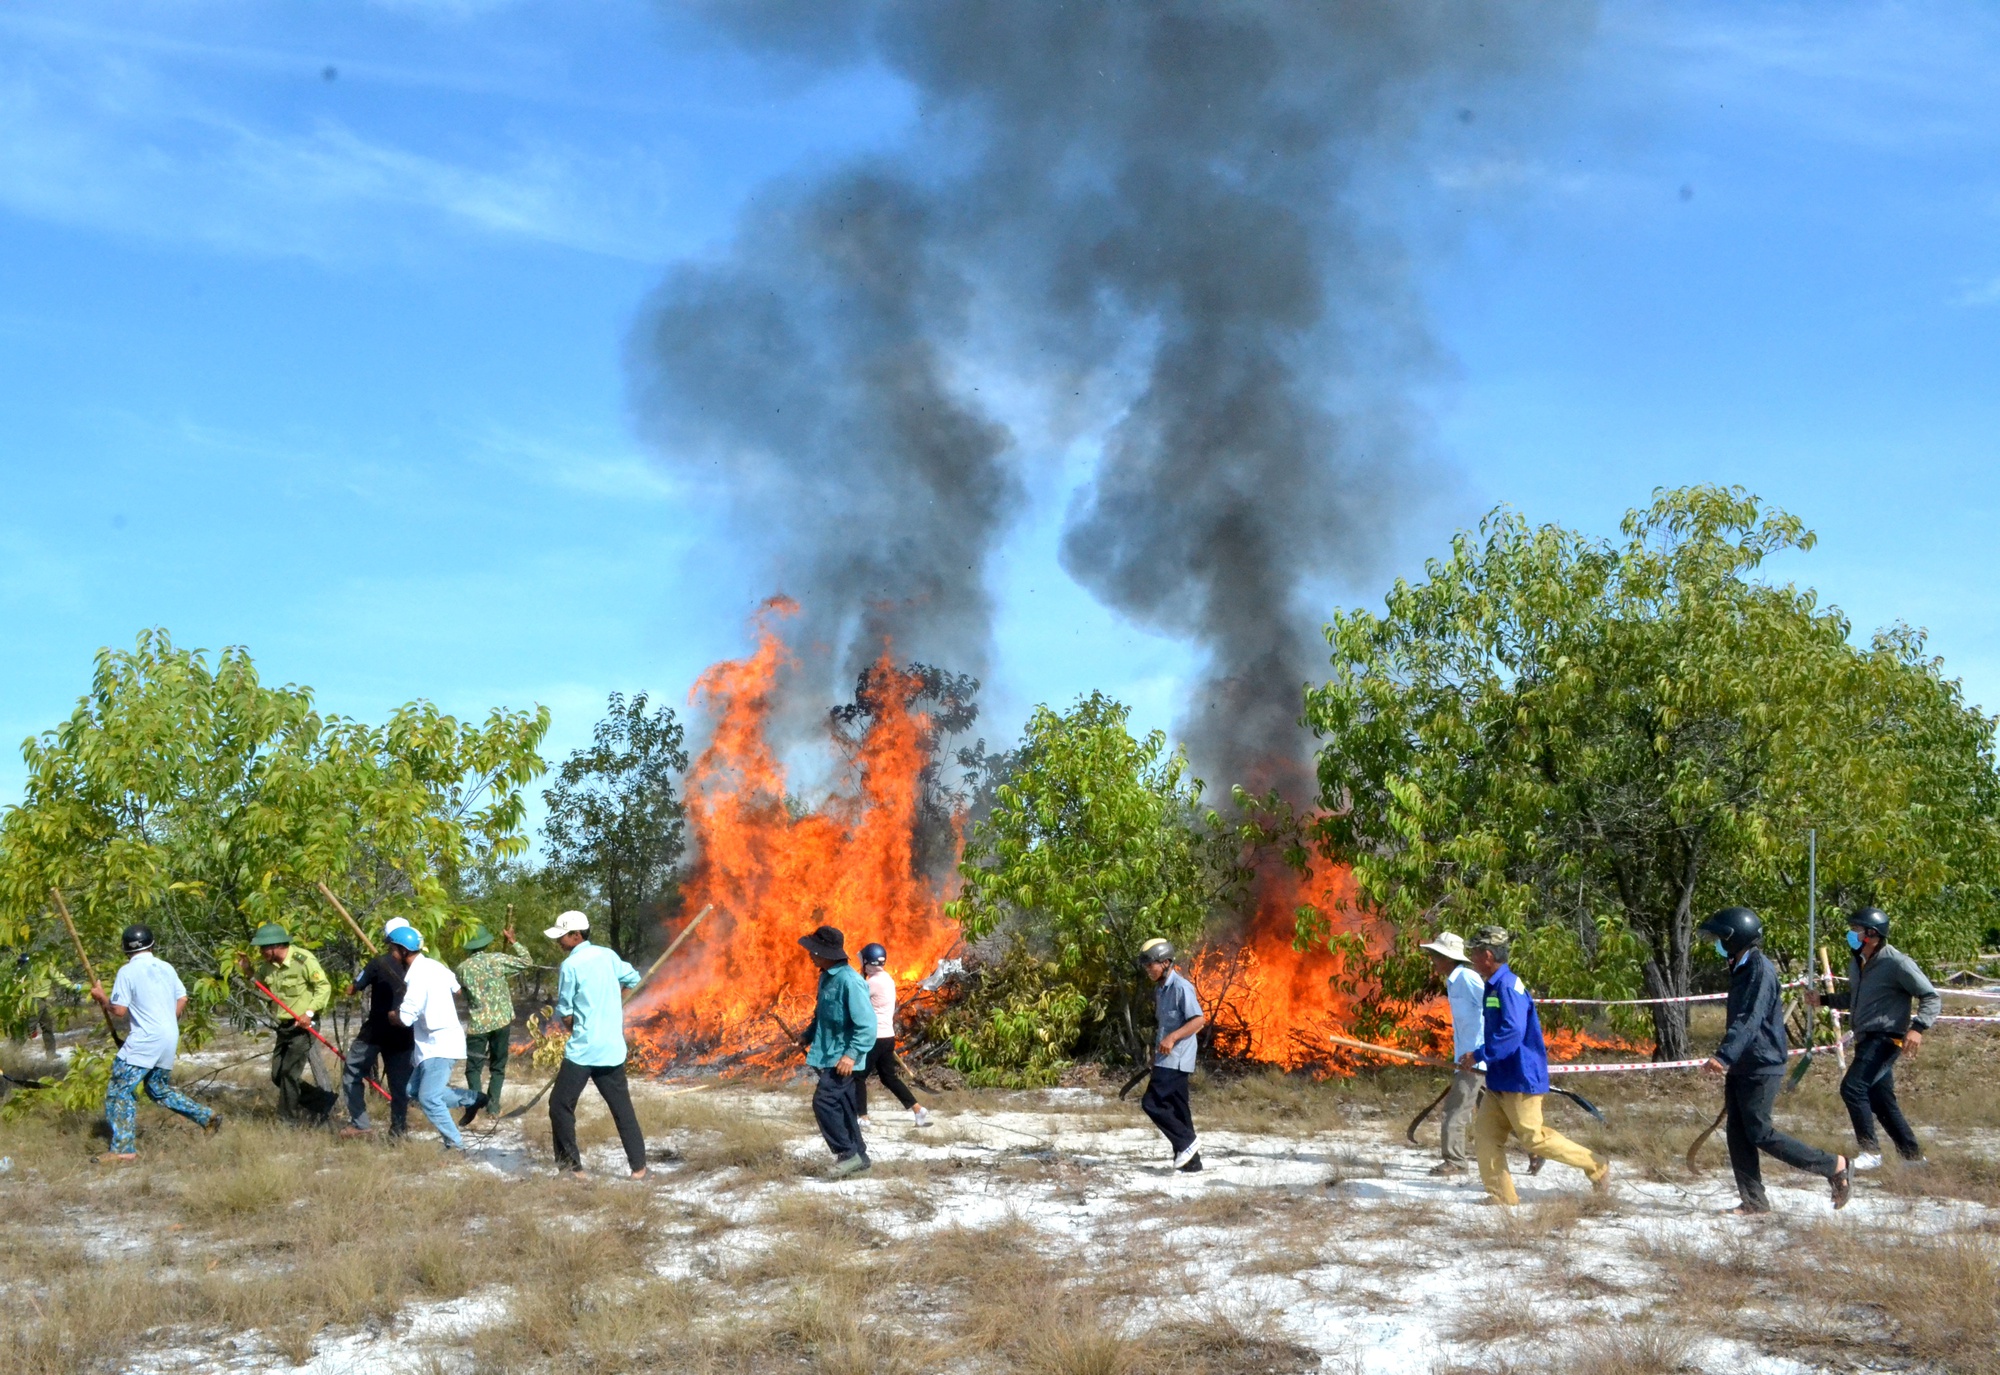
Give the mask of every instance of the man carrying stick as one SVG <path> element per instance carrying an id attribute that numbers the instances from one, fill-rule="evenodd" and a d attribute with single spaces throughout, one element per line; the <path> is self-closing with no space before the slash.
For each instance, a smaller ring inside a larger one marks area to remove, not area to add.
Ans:
<path id="1" fill-rule="evenodd" d="M 401 918 L 394 918 L 385 926 L 384 937 L 392 940 L 392 949 L 375 955 L 350 986 L 350 995 L 366 989 L 370 998 L 367 1013 L 346 1051 L 343 1087 L 350 1124 L 339 1133 L 345 1139 L 365 1138 L 374 1130 L 368 1114 L 367 1081 L 379 1058 L 382 1064 L 390 1096 L 390 1135 L 397 1138 L 407 1131 L 409 1087 L 414 1068 L 414 1037 L 409 1028 L 400 1024 L 393 1015 L 405 996 L 403 964 L 393 945 L 394 932 L 410 925 Z"/>
<path id="2" fill-rule="evenodd" d="M 1742 1215 L 1768 1214 L 1770 1206 L 1761 1178 L 1760 1150 L 1796 1168 L 1828 1179 L 1836 1211 L 1848 1203 L 1850 1184 L 1849 1162 L 1779 1133 L 1772 1122 L 1772 1109 L 1781 1088 L 1789 1050 L 1779 976 L 1761 947 L 1762 922 L 1749 908 L 1735 907 L 1714 912 L 1698 929 L 1713 938 L 1716 951 L 1729 965 L 1731 975 L 1725 1034 L 1715 1053 L 1703 1066 L 1705 1072 L 1724 1075 L 1726 1138 L 1740 1202 L 1733 1212 Z"/>
<path id="3" fill-rule="evenodd" d="M 844 946 L 844 933 L 826 924 L 797 939 L 819 971 L 814 1015 L 799 1037 L 807 1050 L 806 1063 L 818 1076 L 812 1108 L 823 1139 L 836 1160 L 828 1174 L 839 1179 L 871 1168 L 858 1119 L 856 1092 L 859 1081 L 854 1071 L 865 1062 L 877 1038 L 878 1023 L 866 983 L 849 962 Z"/>
<path id="4" fill-rule="evenodd" d="M 617 1127 L 632 1179 L 648 1177 L 643 1135 L 632 1106 L 625 1068 L 628 1051 L 623 1030 L 623 989 L 636 988 L 642 980 L 638 971 L 613 950 L 588 941 L 589 920 L 583 912 L 567 911 L 544 934 L 567 953 L 560 970 L 553 1020 L 568 1030 L 563 1061 L 554 1080 L 549 1109 L 553 1146 L 559 1168 L 580 1179 L 584 1172 L 575 1132 L 575 1110 L 585 1084 L 595 1083 Z"/>
<path id="5" fill-rule="evenodd" d="M 1170 943 L 1157 937 L 1145 943 L 1138 958 L 1142 969 L 1155 986 L 1156 1036 L 1149 1084 L 1141 1107 L 1168 1140 L 1173 1153 L 1173 1169 L 1194 1174 L 1203 1170 L 1198 1138 L 1192 1125 L 1189 1086 L 1196 1063 L 1197 1035 L 1207 1022 L 1192 984 L 1174 968 L 1175 953 Z"/>
<path id="6" fill-rule="evenodd" d="M 286 928 L 275 923 L 265 923 L 252 939 L 267 967 L 261 980 L 276 999 L 292 1012 L 280 1012 L 271 1064 L 271 1081 L 278 1091 L 280 1118 L 291 1124 L 324 1125 L 338 1100 L 335 1095 L 305 1080 L 312 1045 L 311 1022 L 332 1000 L 331 983 L 311 951 L 294 947 Z"/>
<path id="7" fill-rule="evenodd" d="M 178 1021 L 185 1009 L 187 992 L 173 967 L 153 954 L 154 938 L 149 926 L 137 924 L 125 927 L 120 940 L 129 958 L 117 974 L 110 996 L 94 981 L 89 994 L 108 1015 L 128 1019 L 128 1034 L 114 1060 L 106 1094 L 105 1116 L 111 1131 L 111 1149 L 96 1158 L 102 1163 L 125 1163 L 136 1159 L 136 1093 L 142 1083 L 153 1102 L 185 1117 L 212 1134 L 222 1125 L 221 1113 L 201 1105 L 171 1085 L 170 1076 L 178 1045 Z"/>
<path id="8" fill-rule="evenodd" d="M 1469 947 L 1469 964 L 1484 981 L 1482 1040 L 1479 1048 L 1459 1056 L 1458 1068 L 1469 1072 L 1482 1060 L 1486 1066 L 1486 1092 L 1473 1125 L 1480 1177 L 1492 1202 L 1511 1207 L 1519 1202 L 1508 1168 L 1505 1148 L 1511 1135 L 1532 1156 L 1568 1164 L 1584 1172 L 1598 1193 L 1608 1189 L 1609 1164 L 1543 1124 L 1543 1104 L 1549 1089 L 1547 1056 L 1537 1011 L 1523 981 L 1507 966 L 1510 938 L 1506 929 L 1489 924 L 1478 928 Z"/>
<path id="9" fill-rule="evenodd" d="M 1458 1061 L 1477 1051 L 1483 1037 L 1483 982 L 1468 962 L 1462 937 L 1447 931 L 1420 947 L 1429 955 L 1433 970 L 1445 988 L 1453 1032 L 1453 1061 Z M 1442 1103 L 1440 1163 L 1431 1170 L 1432 1175 L 1461 1174 L 1467 1169 L 1466 1139 L 1483 1081 L 1476 1067 L 1454 1069 L 1452 1082 Z"/>
<path id="10" fill-rule="evenodd" d="M 1850 1011 L 1855 1040 L 1853 1056 L 1839 1087 L 1860 1149 L 1852 1164 L 1858 1171 L 1878 1168 L 1883 1157 L 1875 1129 L 1878 1118 L 1905 1162 L 1921 1162 L 1922 1147 L 1901 1111 L 1895 1090 L 1894 1066 L 1903 1055 L 1916 1055 L 1925 1034 L 1943 1010 L 1939 993 L 1912 959 L 1888 943 L 1889 919 L 1880 908 L 1859 908 L 1848 917 L 1847 941 L 1852 954 L 1847 991 L 1820 996 L 1807 988 L 1806 1003 Z"/>

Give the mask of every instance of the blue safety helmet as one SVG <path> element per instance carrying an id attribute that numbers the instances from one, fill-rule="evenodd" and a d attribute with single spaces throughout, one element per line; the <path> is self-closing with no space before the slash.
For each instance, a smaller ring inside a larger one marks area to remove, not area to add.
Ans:
<path id="1" fill-rule="evenodd" d="M 404 926 L 387 933 L 386 938 L 389 942 L 414 954 L 422 949 L 423 942 L 420 933 L 412 927 Z"/>
<path id="2" fill-rule="evenodd" d="M 863 965 L 886 965 L 887 959 L 887 953 L 885 947 L 878 943 L 869 943 L 863 947 L 859 953 Z"/>

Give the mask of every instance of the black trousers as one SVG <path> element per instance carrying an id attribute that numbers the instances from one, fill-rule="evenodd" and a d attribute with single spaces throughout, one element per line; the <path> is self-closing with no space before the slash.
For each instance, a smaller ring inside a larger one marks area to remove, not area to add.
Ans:
<path id="1" fill-rule="evenodd" d="M 549 1109 L 554 1151 L 559 1167 L 580 1172 L 582 1164 L 575 1133 L 575 1110 L 585 1084 L 594 1082 L 614 1121 L 631 1170 L 635 1173 L 646 1166 L 643 1136 L 632 1107 L 624 1062 L 614 1066 L 585 1066 L 564 1059 L 551 1090 Z"/>
<path id="2" fill-rule="evenodd" d="M 1190 1072 L 1156 1066 L 1151 1071 L 1148 1087 L 1142 1101 L 1142 1109 L 1167 1138 L 1175 1154 L 1179 1154 L 1195 1141 L 1189 1097 Z"/>
<path id="3" fill-rule="evenodd" d="M 1824 1177 L 1832 1177 L 1838 1162 L 1835 1156 L 1778 1132 L 1772 1122 L 1772 1108 L 1783 1085 L 1783 1070 L 1774 1073 L 1730 1075 L 1725 1078 L 1726 1140 L 1733 1173 L 1743 1204 L 1764 1211 L 1769 1205 L 1762 1181 L 1759 1153 L 1765 1153 L 1800 1170 Z"/>
<path id="4" fill-rule="evenodd" d="M 1840 1094 L 1848 1110 L 1857 1142 L 1865 1151 L 1880 1151 L 1874 1123 L 1878 1118 L 1902 1156 L 1907 1159 L 1918 1159 L 1922 1154 L 1920 1144 L 1900 1109 L 1895 1090 L 1893 1070 L 1902 1048 L 1894 1038 L 1879 1034 L 1868 1034 L 1858 1038 L 1848 1070 L 1840 1083 Z"/>
<path id="5" fill-rule="evenodd" d="M 820 1070 L 812 1101 L 813 1111 L 824 1141 L 837 1160 L 844 1160 L 856 1155 L 866 1158 L 867 1152 L 862 1137 L 857 1108 L 859 1074 L 838 1075 L 831 1067 Z"/>
<path id="6" fill-rule="evenodd" d="M 902 1077 L 895 1058 L 896 1041 L 894 1037 L 878 1038 L 864 1063 L 855 1073 L 855 1092 L 857 1113 L 865 1116 L 868 1112 L 866 1080 L 870 1074 L 875 1074 L 906 1110 L 916 1107 L 916 1098 Z"/>
<path id="7" fill-rule="evenodd" d="M 286 1021 L 276 1029 L 271 1066 L 271 1081 L 278 1091 L 280 1118 L 289 1123 L 324 1124 L 339 1100 L 335 1094 L 306 1079 L 310 1069 L 308 1059 L 314 1045 L 310 1032 L 296 1021 Z"/>

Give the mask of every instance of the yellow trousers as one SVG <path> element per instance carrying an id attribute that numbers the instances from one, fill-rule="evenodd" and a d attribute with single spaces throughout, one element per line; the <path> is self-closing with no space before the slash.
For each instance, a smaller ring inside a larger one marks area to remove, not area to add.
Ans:
<path id="1" fill-rule="evenodd" d="M 1579 1168 L 1595 1185 L 1609 1170 L 1591 1152 L 1543 1125 L 1542 1115 L 1544 1095 L 1486 1091 L 1473 1126 L 1479 1173 L 1489 1196 L 1509 1207 L 1519 1202 L 1508 1168 L 1505 1149 L 1510 1136 L 1532 1155 Z"/>

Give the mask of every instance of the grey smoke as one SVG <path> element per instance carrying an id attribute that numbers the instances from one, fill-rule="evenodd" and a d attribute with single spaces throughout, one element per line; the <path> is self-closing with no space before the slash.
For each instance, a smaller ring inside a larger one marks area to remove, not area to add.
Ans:
<path id="1" fill-rule="evenodd" d="M 1139 624 L 1197 643 L 1205 668 L 1181 729 L 1212 782 L 1281 782 L 1303 756 L 1299 691 L 1320 663 L 1324 587 L 1372 572 L 1428 469 L 1407 394 L 1434 356 L 1399 244 L 1358 201 L 1367 169 L 1396 164 L 1432 122 L 1459 124 L 1470 92 L 1546 64 L 1589 28 L 1589 6 L 1458 0 L 1086 0 L 719 1 L 702 11 L 737 40 L 783 60 L 833 67 L 876 60 L 912 84 L 923 118 L 904 149 L 758 195 L 727 258 L 672 273 L 634 334 L 638 412 L 671 461 L 723 476 L 743 518 L 808 608 L 807 638 L 852 663 L 893 633 L 900 652 L 982 672 L 992 613 L 984 566 L 1021 502 L 1023 454 L 958 377 L 975 337 L 1002 341 L 999 368 L 1068 392 L 1140 362 L 1110 421 L 1098 470 L 1067 516 L 1062 561 L 1086 589 Z"/>

